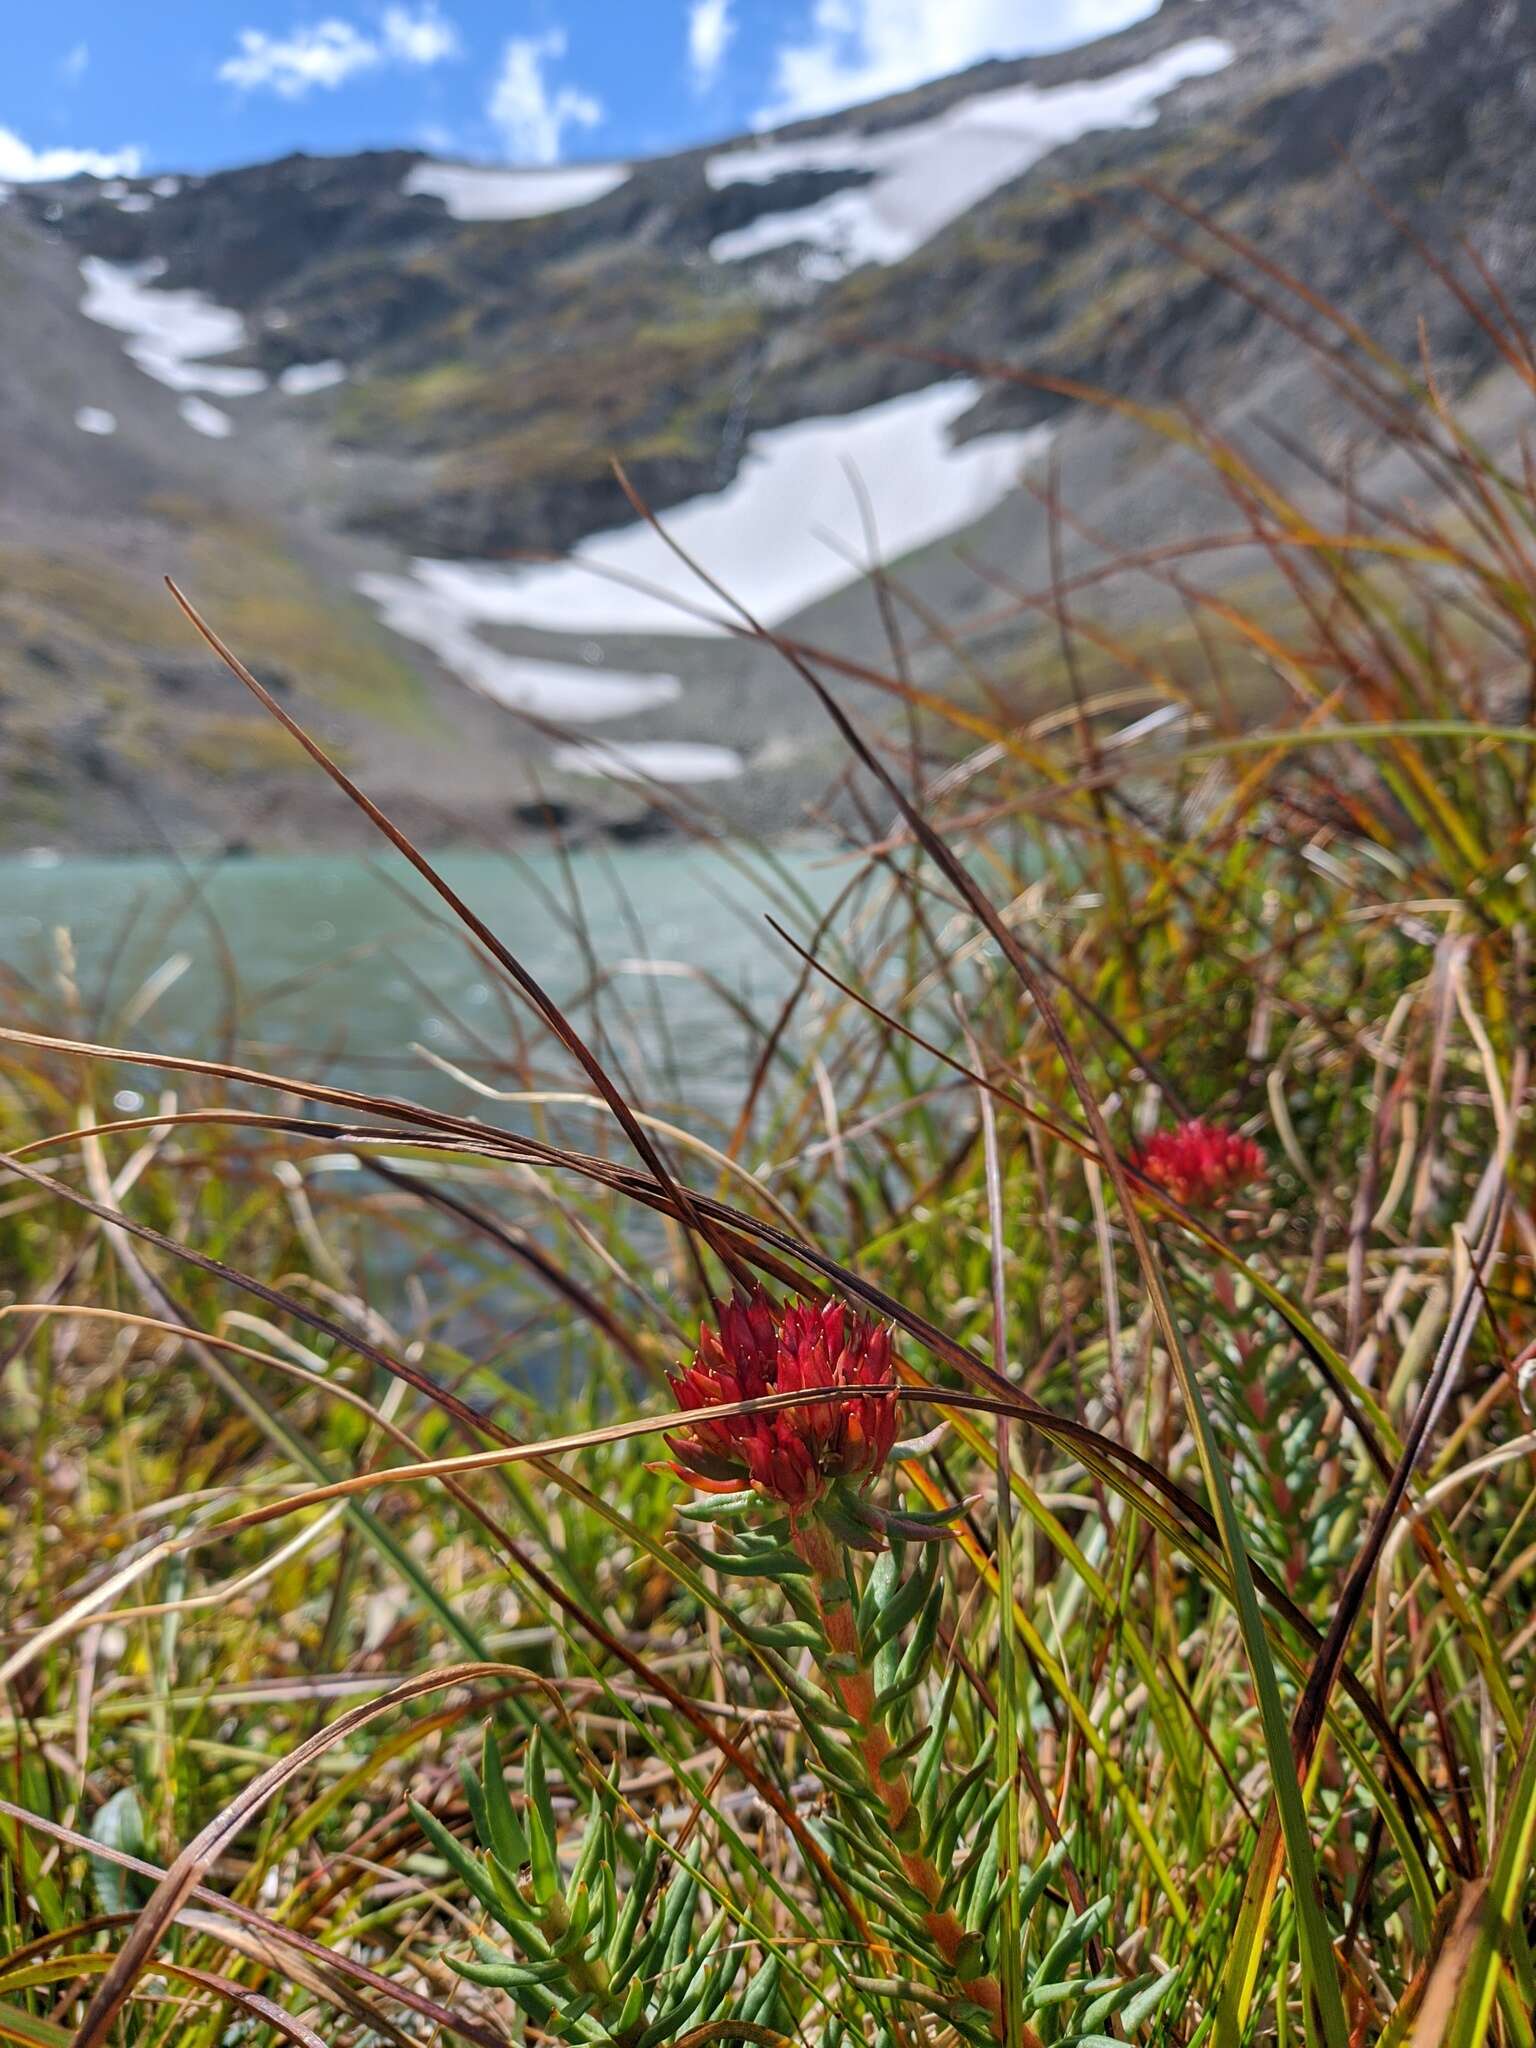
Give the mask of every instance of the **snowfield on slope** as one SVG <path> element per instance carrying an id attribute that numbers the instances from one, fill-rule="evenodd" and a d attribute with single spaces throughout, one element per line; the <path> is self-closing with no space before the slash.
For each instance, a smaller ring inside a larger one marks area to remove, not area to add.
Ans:
<path id="1" fill-rule="evenodd" d="M 460 221 L 498 221 L 539 217 L 590 204 L 626 182 L 631 173 L 625 164 L 588 164 L 546 169 L 506 169 L 424 162 L 413 167 L 400 187 L 405 196 L 427 195 L 441 199 L 449 214 Z"/>
<path id="2" fill-rule="evenodd" d="M 867 263 L 899 263 L 952 221 L 1050 152 L 1094 130 L 1144 128 L 1156 124 L 1159 99 L 1184 81 L 1216 73 L 1233 61 L 1233 47 L 1214 37 L 1200 37 L 1170 49 L 1150 61 L 1102 79 L 1045 88 L 1026 84 L 965 98 L 930 120 L 869 135 L 850 131 L 800 140 L 762 143 L 713 155 L 705 163 L 706 180 L 716 190 L 743 183 L 762 184 L 799 171 L 871 173 L 871 181 L 793 210 L 770 212 L 711 241 L 709 254 L 718 262 L 736 261 L 794 244 L 820 251 L 816 275 L 836 275 Z"/>
<path id="3" fill-rule="evenodd" d="M 228 438 L 233 431 L 233 423 L 228 415 L 198 396 L 186 395 L 178 403 L 178 412 L 183 421 L 197 432 L 209 438 L 221 439 Z"/>
<path id="4" fill-rule="evenodd" d="M 690 784 L 735 779 L 746 770 L 744 757 L 733 748 L 705 743 L 656 741 L 602 741 L 556 747 L 552 755 L 553 765 L 564 772 L 591 778 L 630 782 L 654 781 L 676 784 Z"/>
<path id="5" fill-rule="evenodd" d="M 484 619 L 471 604 L 440 593 L 414 576 L 370 572 L 357 578 L 357 588 L 375 604 L 383 624 L 399 635 L 426 647 L 466 685 L 514 710 L 558 724 L 583 724 L 630 715 L 675 700 L 681 688 L 676 676 L 636 673 L 510 654 L 489 645 L 475 629 Z"/>
<path id="6" fill-rule="evenodd" d="M 207 364 L 201 359 L 223 355 L 243 346 L 249 337 L 240 313 L 218 305 L 196 289 L 157 289 L 155 281 L 166 268 L 161 258 L 134 265 L 118 265 L 87 255 L 79 265 L 86 287 L 80 310 L 90 319 L 131 337 L 125 345 L 126 352 L 146 373 L 171 389 L 183 392 L 201 391 L 227 397 L 246 395 L 266 389 L 266 375 L 254 368 Z"/>
<path id="7" fill-rule="evenodd" d="M 312 363 L 294 363 L 283 369 L 277 377 L 278 388 L 287 395 L 304 396 L 327 389 L 346 380 L 348 374 L 346 366 L 338 360 L 330 359 Z"/>
<path id="8" fill-rule="evenodd" d="M 974 380 L 954 380 L 842 417 L 809 420 L 752 437 L 736 480 L 722 492 L 690 501 L 665 515 L 666 530 L 760 618 L 773 625 L 855 581 L 868 557 L 858 487 L 867 493 L 884 562 L 970 525 L 1004 498 L 1050 439 L 1050 427 L 990 434 L 956 447 L 949 431 L 981 394 Z M 610 633 L 716 636 L 728 631 L 718 602 L 691 577 L 652 527 L 639 524 L 587 539 L 566 562 L 515 569 L 500 563 L 415 559 L 408 575 L 367 573 L 357 583 L 390 629 L 427 647 L 467 685 L 513 708 L 564 726 L 635 715 L 677 698 L 681 687 L 675 676 L 638 674 L 508 654 L 488 644 L 480 629 L 498 624 L 589 636 Z M 578 775 L 681 783 L 726 780 L 742 774 L 746 764 L 733 749 L 681 739 L 589 743 L 556 750 L 555 765 Z M 681 610 L 654 587 L 706 608 L 706 617 Z"/>
<path id="9" fill-rule="evenodd" d="M 686 502 L 662 517 L 667 532 L 761 620 L 774 625 L 856 580 L 867 557 L 857 485 L 872 505 L 881 559 L 887 563 L 976 521 L 1014 489 L 1024 466 L 1049 440 L 1049 427 L 985 435 L 956 446 L 949 431 L 981 394 L 974 380 L 950 380 L 846 416 L 810 419 L 751 437 L 736 479 L 722 491 Z M 500 623 L 564 633 L 711 636 L 728 632 L 720 602 L 691 577 L 655 529 L 639 523 L 591 536 L 563 562 L 519 568 L 500 563 L 417 559 L 412 566 L 417 586 L 460 622 Z M 706 616 L 668 600 L 668 592 Z"/>

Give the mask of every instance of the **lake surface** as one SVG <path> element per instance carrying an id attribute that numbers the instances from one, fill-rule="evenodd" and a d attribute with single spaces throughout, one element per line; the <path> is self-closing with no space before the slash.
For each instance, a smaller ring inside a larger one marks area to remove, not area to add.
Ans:
<path id="1" fill-rule="evenodd" d="M 419 878 L 396 856 L 241 857 L 179 867 L 165 858 L 62 858 L 49 854 L 0 859 L 0 964 L 21 980 L 0 987 L 4 1021 L 56 1031 L 64 1014 L 58 931 L 67 931 L 80 993 L 77 1033 L 136 1048 L 226 1056 L 229 1044 L 243 1063 L 473 1110 L 473 1098 L 413 1047 L 422 1047 L 511 1087 L 529 1067 L 541 1086 L 583 1087 L 578 1073 Z M 768 910 L 799 932 L 834 896 L 849 872 L 825 844 L 807 840 L 766 854 L 737 846 L 680 844 L 508 855 L 447 854 L 442 873 L 561 1004 L 580 1003 L 584 1030 L 596 1019 L 610 1065 L 619 1066 L 649 1106 L 675 1105 L 727 1119 L 750 1069 L 758 1040 L 735 1004 L 762 1016 L 784 995 L 799 963 L 764 922 Z"/>

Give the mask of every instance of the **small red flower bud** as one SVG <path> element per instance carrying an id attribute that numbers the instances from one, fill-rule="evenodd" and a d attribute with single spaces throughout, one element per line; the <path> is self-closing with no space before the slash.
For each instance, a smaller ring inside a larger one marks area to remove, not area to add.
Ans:
<path id="1" fill-rule="evenodd" d="M 725 1492 L 749 1484 L 798 1515 L 806 1512 L 841 1478 L 868 1483 L 889 1456 L 896 1437 L 897 1407 L 891 1396 L 858 1391 L 892 1383 L 891 1328 L 856 1315 L 840 1302 L 803 1299 L 773 1304 L 760 1289 L 717 1307 L 718 1328 L 704 1325 L 694 1358 L 670 1384 L 689 1424 L 668 1438 L 678 1476 L 704 1492 Z M 849 1389 L 848 1397 L 757 1414 L 710 1419 L 710 1409 L 776 1394 L 835 1387 Z"/>
<path id="2" fill-rule="evenodd" d="M 1263 1152 L 1253 1140 L 1235 1131 L 1196 1119 L 1153 1135 L 1131 1158 L 1131 1163 L 1143 1176 L 1186 1207 L 1216 1207 L 1264 1174 L 1266 1164 Z"/>

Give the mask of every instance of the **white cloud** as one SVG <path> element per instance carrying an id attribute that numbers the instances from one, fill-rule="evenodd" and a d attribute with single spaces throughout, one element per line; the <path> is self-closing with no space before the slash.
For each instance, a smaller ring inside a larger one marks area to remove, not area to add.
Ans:
<path id="1" fill-rule="evenodd" d="M 298 99 L 317 87 L 333 91 L 355 75 L 389 63 L 423 68 L 461 54 L 457 27 L 429 0 L 420 8 L 394 4 L 384 13 L 380 36 L 369 35 L 344 18 L 332 17 L 298 29 L 284 39 L 250 27 L 238 32 L 239 53 L 225 60 L 217 72 L 220 79 L 242 90 L 269 90 L 286 99 Z"/>
<path id="2" fill-rule="evenodd" d="M 508 39 L 504 47 L 502 66 L 487 106 L 488 116 L 501 132 L 509 154 L 521 160 L 544 165 L 558 162 L 566 127 L 593 128 L 604 118 L 603 103 L 580 89 L 565 84 L 552 92 L 544 76 L 545 60 L 562 58 L 566 49 L 566 35 L 558 28 L 538 37 Z"/>
<path id="3" fill-rule="evenodd" d="M 692 0 L 688 21 L 688 46 L 690 65 L 695 88 L 701 92 L 707 90 L 716 80 L 728 46 L 735 33 L 736 25 L 731 12 L 732 0 Z"/>
<path id="4" fill-rule="evenodd" d="M 76 83 L 83 75 L 89 63 L 90 53 L 88 44 L 82 41 L 75 43 L 61 61 L 59 67 L 60 74 L 68 84 Z"/>
<path id="5" fill-rule="evenodd" d="M 296 31 L 286 39 L 273 38 L 264 31 L 246 28 L 238 33 L 239 53 L 219 66 L 218 78 L 243 90 L 270 90 L 287 99 L 297 99 L 317 86 L 333 91 L 356 73 L 376 66 L 382 57 L 378 45 L 347 22 L 333 18 Z"/>
<path id="6" fill-rule="evenodd" d="M 1123 26 L 1154 11 L 1156 0 L 1042 0 L 1042 4 L 1022 8 L 1016 0 L 814 0 L 808 33 L 780 47 L 775 61 L 773 98 L 757 117 L 764 127 L 835 110 L 940 77 L 990 57 L 1008 57 L 1049 48 L 1066 47 Z"/>
<path id="7" fill-rule="evenodd" d="M 414 13 L 406 6 L 390 6 L 383 17 L 383 43 L 388 54 L 400 62 L 416 67 L 427 67 L 461 55 L 461 44 L 456 26 L 439 12 L 435 5 L 427 4 Z"/>
<path id="8" fill-rule="evenodd" d="M 140 174 L 143 153 L 135 146 L 107 152 L 63 147 L 34 150 L 12 131 L 0 126 L 0 182 L 13 183 L 60 180 L 84 173 L 100 178 L 132 177 Z"/>

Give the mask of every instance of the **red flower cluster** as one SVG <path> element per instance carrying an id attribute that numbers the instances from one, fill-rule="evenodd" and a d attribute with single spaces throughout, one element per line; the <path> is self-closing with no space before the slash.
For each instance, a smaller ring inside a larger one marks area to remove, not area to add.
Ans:
<path id="1" fill-rule="evenodd" d="M 1157 1132 L 1132 1157 L 1132 1165 L 1150 1181 L 1187 1207 L 1214 1207 L 1262 1175 L 1266 1164 L 1263 1152 L 1253 1140 L 1231 1130 L 1195 1119 L 1185 1122 L 1172 1131 Z"/>
<path id="2" fill-rule="evenodd" d="M 667 1438 L 679 1477 L 706 1492 L 731 1492 L 748 1483 L 797 1514 L 813 1506 L 837 1479 L 870 1479 L 889 1456 L 896 1436 L 897 1407 L 893 1398 L 857 1391 L 892 1382 L 891 1328 L 855 1315 L 838 1301 L 795 1300 L 780 1306 L 757 1290 L 717 1308 L 719 1327 L 703 1326 L 696 1354 L 680 1376 L 670 1382 L 680 1407 L 690 1415 L 687 1429 Z M 708 1419 L 711 1408 L 770 1395 L 845 1386 L 850 1397 L 749 1415 Z"/>

